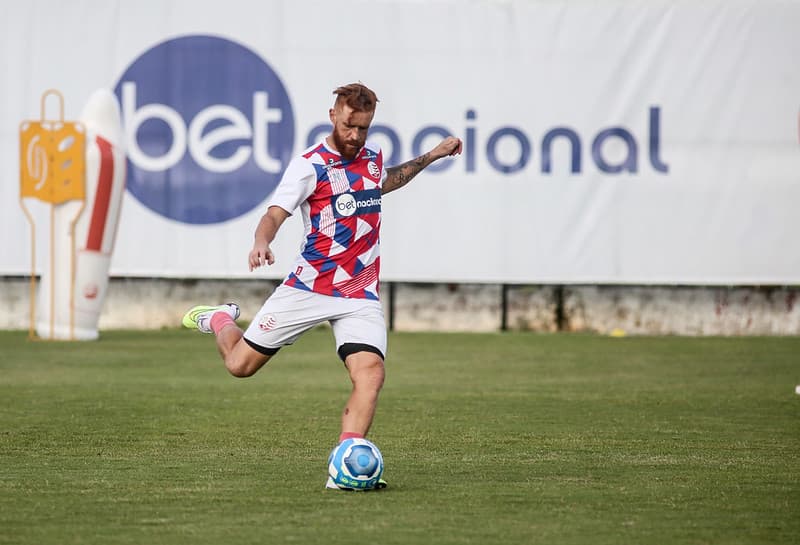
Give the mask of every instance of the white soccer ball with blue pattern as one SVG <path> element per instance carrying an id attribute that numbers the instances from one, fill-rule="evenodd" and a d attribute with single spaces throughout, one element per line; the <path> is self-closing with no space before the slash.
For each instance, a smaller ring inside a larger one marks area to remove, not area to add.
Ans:
<path id="1" fill-rule="evenodd" d="M 381 453 L 375 444 L 364 438 L 351 438 L 343 441 L 336 446 L 330 454 L 328 462 L 329 475 L 335 484 L 340 488 L 358 490 L 368 490 L 374 488 L 379 481 L 384 469 L 384 463 Z"/>

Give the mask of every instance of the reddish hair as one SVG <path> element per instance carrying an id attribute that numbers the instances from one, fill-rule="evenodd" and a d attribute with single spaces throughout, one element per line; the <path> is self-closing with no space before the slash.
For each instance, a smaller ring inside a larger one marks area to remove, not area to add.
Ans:
<path id="1" fill-rule="evenodd" d="M 378 101 L 376 94 L 371 89 L 360 83 L 352 83 L 347 85 L 341 86 L 334 90 L 333 94 L 338 96 L 335 100 L 335 107 L 345 103 L 355 111 L 366 112 L 374 112 Z"/>

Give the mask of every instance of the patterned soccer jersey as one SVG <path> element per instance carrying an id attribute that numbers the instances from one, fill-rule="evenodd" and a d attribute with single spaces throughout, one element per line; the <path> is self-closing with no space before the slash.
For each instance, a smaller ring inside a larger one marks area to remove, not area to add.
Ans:
<path id="1" fill-rule="evenodd" d="M 305 243 L 293 266 L 293 270 L 284 281 L 285 285 L 330 296 L 369 299 L 378 299 L 379 255 L 379 236 L 381 217 L 381 185 L 386 175 L 380 147 L 369 140 L 352 161 L 345 160 L 337 153 L 329 149 L 324 140 L 292 160 L 270 202 L 270 206 L 277 205 L 291 213 L 300 206 L 305 229 Z"/>

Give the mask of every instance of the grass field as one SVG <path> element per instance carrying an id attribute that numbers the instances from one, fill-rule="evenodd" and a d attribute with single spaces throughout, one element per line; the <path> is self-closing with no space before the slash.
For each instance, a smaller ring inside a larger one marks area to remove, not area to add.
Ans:
<path id="1" fill-rule="evenodd" d="M 334 354 L 330 332 L 313 330 L 250 380 L 230 378 L 218 360 L 212 338 L 187 331 L 107 332 L 94 343 L 29 342 L 21 332 L 0 332 L 0 465 L 0 544 L 355 544 L 791 544 L 800 542 L 800 398 L 793 390 L 800 381 L 800 338 L 614 338 L 580 335 L 488 334 L 391 334 L 387 381 L 370 437 L 383 449 L 389 490 L 353 494 L 324 490 L 325 462 L 339 432 L 339 415 L 350 386 L 347 376 Z"/>

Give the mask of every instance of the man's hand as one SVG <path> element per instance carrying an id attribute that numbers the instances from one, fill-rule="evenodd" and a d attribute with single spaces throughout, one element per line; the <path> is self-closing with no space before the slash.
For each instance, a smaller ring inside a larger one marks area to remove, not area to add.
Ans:
<path id="1" fill-rule="evenodd" d="M 412 160 L 395 167 L 391 167 L 387 168 L 387 177 L 384 181 L 380 191 L 385 194 L 405 186 L 412 178 L 429 165 L 435 161 L 448 156 L 453 156 L 461 153 L 462 149 L 462 141 L 456 137 L 448 136 L 434 148 L 430 151 Z"/>
<path id="2" fill-rule="evenodd" d="M 251 272 L 258 267 L 265 265 L 272 265 L 275 261 L 274 255 L 269 245 L 274 238 L 281 225 L 290 214 L 279 206 L 270 206 L 267 211 L 262 217 L 255 231 L 253 247 L 248 256 L 249 268 Z"/>
<path id="3" fill-rule="evenodd" d="M 261 244 L 256 243 L 249 254 L 249 269 L 251 272 L 257 268 L 264 265 L 272 265 L 275 261 L 274 255 L 271 250 L 268 244 L 263 243 Z"/>
<path id="4" fill-rule="evenodd" d="M 448 136 L 430 152 L 432 160 L 437 160 L 449 156 L 461 154 L 462 150 L 462 142 L 460 139 L 453 136 Z"/>

